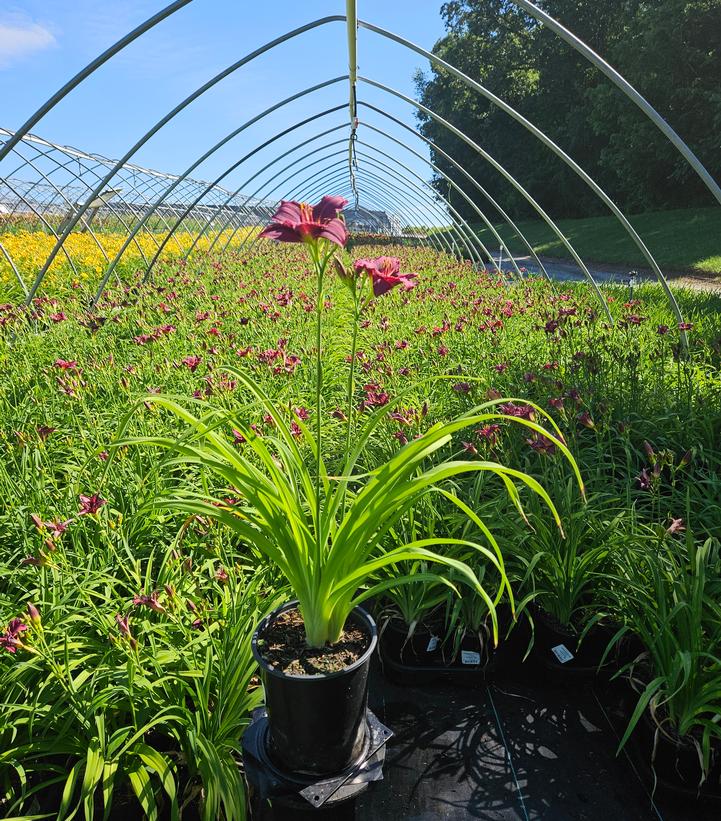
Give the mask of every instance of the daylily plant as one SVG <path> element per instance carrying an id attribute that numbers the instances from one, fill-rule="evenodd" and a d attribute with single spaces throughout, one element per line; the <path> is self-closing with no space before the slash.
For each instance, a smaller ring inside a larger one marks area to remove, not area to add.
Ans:
<path id="1" fill-rule="evenodd" d="M 391 458 L 368 473 L 355 473 L 366 445 L 388 413 L 384 403 L 374 409 L 356 431 L 353 411 L 355 350 L 360 314 L 370 301 L 399 286 L 406 290 L 414 286 L 417 274 L 402 274 L 397 258 L 360 259 L 350 268 L 338 256 L 348 237 L 340 212 L 347 201 L 326 195 L 316 206 L 284 201 L 261 236 L 281 242 L 305 243 L 316 273 L 315 428 L 313 434 L 298 414 L 289 422 L 287 410 L 266 393 L 246 372 L 227 368 L 273 423 L 270 434 L 263 436 L 236 411 L 207 407 L 197 416 L 176 399 L 151 394 L 137 402 L 167 408 L 188 426 L 181 436 L 120 439 L 113 445 L 146 444 L 168 449 L 173 455 L 171 463 L 197 466 L 218 477 L 225 488 L 213 499 L 206 490 L 186 490 L 154 504 L 217 520 L 276 565 L 289 582 L 303 616 L 308 646 L 317 647 L 338 641 L 352 608 L 389 587 L 413 581 L 442 581 L 450 586 L 467 585 L 486 602 L 497 638 L 496 606 L 505 592 L 513 601 L 501 551 L 487 526 L 468 505 L 442 484 L 464 473 L 489 472 L 499 476 L 513 502 L 521 510 L 516 480 L 541 497 L 560 526 L 559 516 L 545 489 L 532 476 L 493 461 L 452 459 L 431 464 L 430 458 L 452 443 L 455 433 L 495 425 L 502 420 L 523 426 L 554 445 L 567 458 L 582 488 L 579 471 L 555 423 L 543 409 L 533 405 L 535 414 L 503 414 L 498 404 L 511 401 L 496 398 L 448 422 L 434 424 L 419 437 L 406 442 Z M 323 388 L 322 316 L 326 278 L 331 260 L 353 297 L 352 353 L 350 359 L 347 402 L 346 425 L 346 446 L 340 470 L 329 471 L 323 456 L 322 394 Z M 429 493 L 444 497 L 477 527 L 479 542 L 464 538 L 416 538 L 390 550 L 386 544 L 395 526 Z M 443 547 L 461 547 L 478 553 L 495 569 L 500 586 L 490 595 L 468 564 L 443 553 Z M 378 581 L 378 571 L 405 562 L 425 562 L 425 571 Z M 453 569 L 453 582 L 428 568 L 435 566 Z M 227 487 L 239 501 L 226 504 Z M 545 418 L 551 428 L 541 427 L 534 419 Z M 130 413 L 121 425 L 122 437 Z M 312 456 L 304 455 L 302 443 Z"/>

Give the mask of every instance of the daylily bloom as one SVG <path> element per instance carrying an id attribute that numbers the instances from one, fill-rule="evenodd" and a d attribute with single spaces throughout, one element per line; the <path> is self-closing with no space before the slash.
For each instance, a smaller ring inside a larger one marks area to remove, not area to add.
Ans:
<path id="1" fill-rule="evenodd" d="M 142 594 L 134 596 L 132 602 L 134 606 L 145 606 L 159 613 L 165 612 L 165 608 L 158 601 L 158 591 L 154 591 L 149 595 Z"/>
<path id="2" fill-rule="evenodd" d="M 543 435 L 535 434 L 534 437 L 525 439 L 528 445 L 537 452 L 546 455 L 554 455 L 556 451 L 556 445 L 549 439 Z"/>
<path id="3" fill-rule="evenodd" d="M 418 275 L 414 273 L 400 273 L 400 260 L 395 257 L 382 256 L 374 259 L 359 259 L 354 262 L 354 267 L 357 273 L 366 273 L 372 280 L 374 296 L 378 297 L 390 290 L 397 285 L 401 285 L 404 291 L 411 290 L 416 285 L 415 279 Z"/>
<path id="4" fill-rule="evenodd" d="M 348 235 L 345 223 L 337 214 L 348 204 L 346 199 L 336 196 L 324 196 L 317 205 L 312 206 L 307 203 L 283 200 L 268 226 L 260 233 L 259 237 L 284 242 L 311 242 L 324 238 L 342 247 L 346 244 Z"/>
<path id="5" fill-rule="evenodd" d="M 200 364 L 202 360 L 200 356 L 194 355 L 183 358 L 182 362 L 191 372 L 195 372 L 195 371 Z"/>
<path id="6" fill-rule="evenodd" d="M 29 515 L 37 529 L 41 531 L 48 530 L 53 536 L 57 537 L 66 531 L 73 520 L 43 522 L 37 514 L 34 513 Z"/>
<path id="7" fill-rule="evenodd" d="M 29 629 L 28 625 L 23 622 L 20 618 L 13 618 L 10 622 L 5 632 L 0 635 L 0 646 L 9 652 L 14 654 L 18 648 L 24 647 L 19 637 L 21 633 Z"/>
<path id="8" fill-rule="evenodd" d="M 666 528 L 666 533 L 671 534 L 684 531 L 685 527 L 684 522 L 682 518 L 671 518 L 671 524 Z"/>
<path id="9" fill-rule="evenodd" d="M 534 410 L 531 406 L 525 405 L 520 406 L 510 402 L 509 403 L 505 403 L 498 406 L 499 411 L 506 415 L 524 419 L 533 420 L 534 416 Z"/>
<path id="10" fill-rule="evenodd" d="M 88 515 L 97 513 L 102 506 L 106 504 L 106 500 L 101 499 L 98 494 L 94 494 L 91 496 L 81 495 L 79 496 L 80 504 L 80 509 L 77 515 Z"/>
<path id="11" fill-rule="evenodd" d="M 583 411 L 577 415 L 577 420 L 580 424 L 589 429 L 595 429 L 595 424 L 588 411 Z"/>
<path id="12" fill-rule="evenodd" d="M 55 360 L 54 365 L 57 368 L 61 370 L 77 370 L 78 368 L 77 361 L 64 360 L 59 358 Z"/>

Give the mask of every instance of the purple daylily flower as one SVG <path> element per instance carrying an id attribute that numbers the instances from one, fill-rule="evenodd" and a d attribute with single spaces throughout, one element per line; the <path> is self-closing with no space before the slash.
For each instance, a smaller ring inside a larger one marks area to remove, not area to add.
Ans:
<path id="1" fill-rule="evenodd" d="M 324 196 L 317 205 L 312 206 L 307 203 L 283 200 L 268 226 L 260 233 L 260 237 L 283 242 L 302 242 L 313 241 L 324 238 L 342 247 L 347 243 L 348 235 L 345 223 L 337 214 L 348 204 L 346 199 L 336 196 Z"/>
<path id="2" fill-rule="evenodd" d="M 360 274 L 365 273 L 371 277 L 374 296 L 378 297 L 390 290 L 397 285 L 401 285 L 404 291 L 411 290 L 415 285 L 416 273 L 400 273 L 400 260 L 395 257 L 382 256 L 372 259 L 359 259 L 354 262 L 354 270 Z"/>

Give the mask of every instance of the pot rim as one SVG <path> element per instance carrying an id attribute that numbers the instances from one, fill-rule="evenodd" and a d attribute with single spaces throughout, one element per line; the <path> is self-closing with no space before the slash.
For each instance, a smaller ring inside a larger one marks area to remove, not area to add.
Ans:
<path id="1" fill-rule="evenodd" d="M 257 646 L 258 638 L 263 629 L 268 626 L 271 620 L 280 614 L 291 609 L 297 608 L 299 600 L 293 600 L 276 608 L 264 617 L 253 632 L 251 639 L 251 650 L 254 658 L 263 671 L 277 678 L 282 679 L 303 681 L 328 680 L 341 677 L 356 670 L 369 660 L 376 647 L 378 640 L 377 627 L 375 621 L 369 613 L 359 605 L 355 606 L 351 612 L 351 616 L 355 615 L 363 622 L 370 636 L 370 642 L 368 647 L 361 657 L 350 665 L 338 671 L 306 675 L 287 673 L 272 666 L 263 658 Z"/>

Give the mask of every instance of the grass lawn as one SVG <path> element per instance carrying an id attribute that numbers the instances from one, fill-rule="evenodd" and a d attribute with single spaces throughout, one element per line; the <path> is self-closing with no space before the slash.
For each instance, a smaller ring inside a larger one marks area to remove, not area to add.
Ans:
<path id="1" fill-rule="evenodd" d="M 721 275 L 721 207 L 710 207 L 649 213 L 630 217 L 631 222 L 661 266 L 671 271 L 692 271 L 709 275 Z M 615 217 L 605 216 L 592 218 L 559 220 L 558 225 L 584 260 L 602 263 L 627 265 L 641 269 L 647 266 L 641 253 Z M 537 254 L 558 258 L 571 258 L 563 245 L 544 222 L 536 219 L 517 222 L 519 228 L 533 245 Z M 517 238 L 511 239 L 508 226 L 499 223 L 496 228 L 508 243 L 513 254 L 525 255 L 529 252 Z M 487 228 L 475 225 L 482 240 L 492 252 L 499 244 Z"/>

